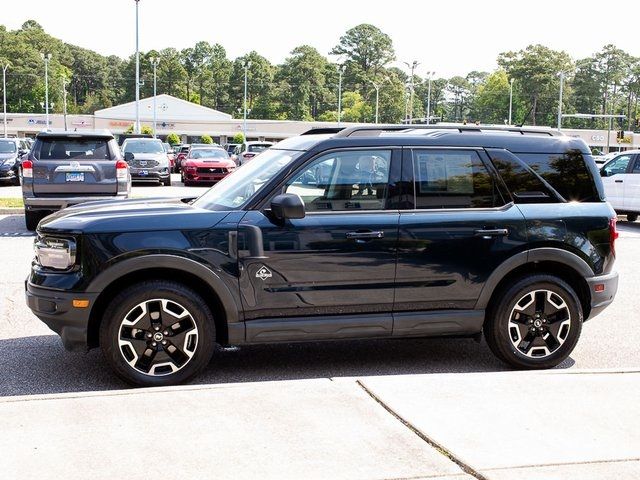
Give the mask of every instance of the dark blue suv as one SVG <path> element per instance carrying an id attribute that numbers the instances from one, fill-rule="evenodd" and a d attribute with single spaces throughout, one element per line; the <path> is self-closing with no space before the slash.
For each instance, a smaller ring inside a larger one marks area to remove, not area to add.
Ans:
<path id="1" fill-rule="evenodd" d="M 452 336 L 485 337 L 494 354 L 514 368 L 549 368 L 563 361 L 576 346 L 583 322 L 599 313 L 614 300 L 618 275 L 614 272 L 615 212 L 605 200 L 598 170 L 584 142 L 546 130 L 517 128 L 388 126 L 352 128 L 323 134 L 311 133 L 279 142 L 196 199 L 94 202 L 65 209 L 41 221 L 38 230 L 35 260 L 26 285 L 27 303 L 34 313 L 59 335 L 68 350 L 100 346 L 117 375 L 137 385 L 164 385 L 186 381 L 210 362 L 216 342 L 225 345 L 359 338 Z"/>

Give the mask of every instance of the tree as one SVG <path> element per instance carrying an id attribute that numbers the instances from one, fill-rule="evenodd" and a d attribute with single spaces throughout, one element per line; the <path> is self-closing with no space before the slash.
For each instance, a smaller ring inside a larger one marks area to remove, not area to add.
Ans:
<path id="1" fill-rule="evenodd" d="M 181 143 L 180 137 L 176 134 L 176 133 L 172 132 L 167 135 L 166 140 L 170 145 L 175 145 Z"/>
<path id="2" fill-rule="evenodd" d="M 508 120 L 508 115 L 510 88 L 509 81 L 506 71 L 500 69 L 489 75 L 484 82 L 477 87 L 477 93 L 473 103 L 473 107 L 471 111 L 471 119 L 490 124 L 500 124 Z"/>
<path id="3" fill-rule="evenodd" d="M 232 140 L 232 143 L 237 144 L 239 144 L 244 143 L 245 139 L 243 133 L 237 133 L 233 136 Z"/>
<path id="4" fill-rule="evenodd" d="M 214 143 L 212 138 L 210 135 L 206 134 L 201 136 L 201 143 L 208 144 L 212 144 Z"/>

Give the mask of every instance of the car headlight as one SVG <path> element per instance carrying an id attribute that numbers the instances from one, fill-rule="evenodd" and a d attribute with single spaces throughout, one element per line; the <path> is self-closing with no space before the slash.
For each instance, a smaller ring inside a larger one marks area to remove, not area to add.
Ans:
<path id="1" fill-rule="evenodd" d="M 16 159 L 14 158 L 9 158 L 2 163 L 1 161 L 0 164 L 0 165 L 9 166 L 7 167 L 12 167 L 15 165 L 16 161 Z"/>
<path id="2" fill-rule="evenodd" d="M 36 256 L 36 260 L 41 266 L 55 269 L 64 270 L 68 269 L 75 264 L 76 256 L 76 245 L 73 240 L 44 236 L 37 239 L 34 246 Z"/>

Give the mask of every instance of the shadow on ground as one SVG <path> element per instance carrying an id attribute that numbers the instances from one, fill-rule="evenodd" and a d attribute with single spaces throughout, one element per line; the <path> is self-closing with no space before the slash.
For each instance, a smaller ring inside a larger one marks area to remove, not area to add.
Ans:
<path id="1" fill-rule="evenodd" d="M 389 339 L 244 346 L 236 349 L 220 349 L 215 353 L 209 366 L 190 383 L 195 384 L 210 384 L 339 377 L 443 373 L 482 372 L 507 370 L 505 366 L 495 359 L 484 342 L 479 344 L 470 339 Z M 129 387 L 113 375 L 98 349 L 85 353 L 73 353 L 64 351 L 57 336 L 48 335 L 0 340 L 0 396 L 108 390 Z M 569 359 L 558 368 L 569 368 L 574 362 Z"/>

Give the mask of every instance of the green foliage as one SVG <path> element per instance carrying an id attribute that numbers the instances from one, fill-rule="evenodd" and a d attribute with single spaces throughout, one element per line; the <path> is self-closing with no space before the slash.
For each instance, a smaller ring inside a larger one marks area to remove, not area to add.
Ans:
<path id="1" fill-rule="evenodd" d="M 212 138 L 210 135 L 206 134 L 201 136 L 201 143 L 208 144 L 212 144 L 214 143 Z"/>
<path id="2" fill-rule="evenodd" d="M 134 124 L 129 125 L 126 129 L 125 128 L 124 134 L 133 134 L 134 132 Z"/>
<path id="3" fill-rule="evenodd" d="M 153 128 L 149 126 L 145 125 L 142 125 L 140 131 L 141 129 L 140 133 L 146 135 L 153 135 Z"/>
<path id="4" fill-rule="evenodd" d="M 166 140 L 170 145 L 173 145 L 181 143 L 180 137 L 176 134 L 176 133 L 172 132 L 167 135 Z"/>
<path id="5" fill-rule="evenodd" d="M 243 133 L 237 133 L 233 136 L 231 144 L 232 143 L 236 144 L 240 144 L 244 142 L 245 140 Z"/>

